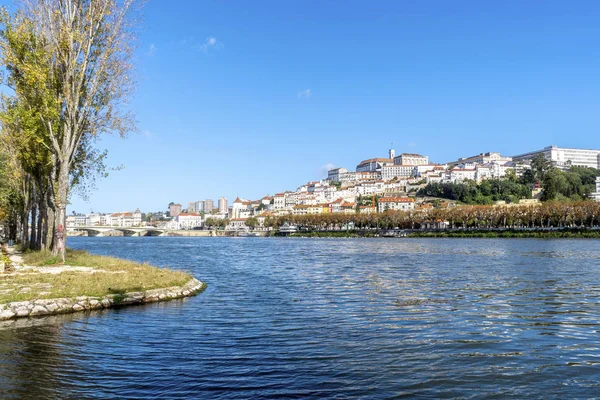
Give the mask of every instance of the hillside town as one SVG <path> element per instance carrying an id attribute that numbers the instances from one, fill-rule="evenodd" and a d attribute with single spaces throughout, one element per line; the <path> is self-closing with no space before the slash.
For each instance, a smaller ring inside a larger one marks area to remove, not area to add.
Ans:
<path id="1" fill-rule="evenodd" d="M 293 191 L 288 190 L 254 200 L 237 197 L 230 206 L 226 197 L 219 198 L 216 208 L 213 200 L 208 199 L 188 203 L 186 208 L 177 203 L 169 204 L 168 211 L 144 214 L 138 209 L 133 212 L 75 214 L 67 217 L 67 227 L 100 226 L 125 227 L 152 226 L 164 229 L 178 230 L 199 229 L 215 227 L 236 231 L 265 228 L 265 219 L 287 215 L 301 215 L 335 213 L 354 214 L 384 213 L 388 210 L 408 211 L 432 206 L 431 199 L 426 196 L 417 196 L 418 191 L 432 184 L 458 184 L 466 182 L 480 183 L 487 180 L 504 180 L 510 177 L 519 178 L 532 169 L 532 161 L 541 156 L 558 170 L 566 171 L 573 167 L 600 169 L 600 150 L 577 149 L 549 146 L 539 150 L 513 156 L 504 156 L 497 152 L 487 152 L 442 163 L 432 163 L 426 155 L 407 153 L 396 154 L 393 148 L 388 151 L 387 157 L 370 158 L 359 162 L 353 171 L 342 167 L 330 169 L 324 179 L 305 183 Z M 524 196 L 515 204 L 535 204 L 539 202 L 542 190 L 538 186 L 532 188 L 530 196 Z M 600 202 L 600 177 L 596 177 L 595 190 L 588 195 L 592 199 Z M 435 207 L 453 207 L 457 201 L 448 200 L 435 203 Z M 506 201 L 495 202 L 504 205 Z"/>

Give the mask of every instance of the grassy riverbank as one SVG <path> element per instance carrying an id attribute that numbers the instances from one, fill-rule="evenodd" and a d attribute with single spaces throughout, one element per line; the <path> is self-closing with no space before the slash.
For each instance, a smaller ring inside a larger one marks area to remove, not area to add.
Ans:
<path id="1" fill-rule="evenodd" d="M 48 252 L 30 252 L 12 255 L 14 271 L 10 273 L 0 273 L 0 304 L 18 301 L 59 298 L 72 298 L 80 296 L 88 296 L 99 297 L 114 294 L 122 294 L 130 292 L 140 292 L 153 289 L 181 286 L 190 281 L 193 277 L 183 272 L 159 268 L 149 265 L 111 257 L 92 255 L 84 251 L 67 249 L 66 265 L 59 265 L 59 257 L 54 257 Z"/>

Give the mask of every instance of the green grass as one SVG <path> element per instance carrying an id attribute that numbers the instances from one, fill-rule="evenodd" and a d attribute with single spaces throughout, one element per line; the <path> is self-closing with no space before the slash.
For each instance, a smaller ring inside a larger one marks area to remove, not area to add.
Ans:
<path id="1" fill-rule="evenodd" d="M 89 296 L 98 297 L 112 294 L 117 296 L 129 292 L 136 292 L 183 285 L 193 278 L 189 274 L 182 272 L 159 268 L 146 264 L 110 257 L 92 255 L 84 251 L 76 250 L 67 250 L 66 265 L 89 267 L 96 269 L 94 273 L 79 271 L 67 271 L 55 274 L 32 271 L 12 275 L 0 274 L 0 304 L 16 301 L 55 298 L 71 298 L 81 296 Z M 31 266 L 59 266 L 59 259 L 48 252 L 28 252 L 23 254 L 24 264 Z"/>

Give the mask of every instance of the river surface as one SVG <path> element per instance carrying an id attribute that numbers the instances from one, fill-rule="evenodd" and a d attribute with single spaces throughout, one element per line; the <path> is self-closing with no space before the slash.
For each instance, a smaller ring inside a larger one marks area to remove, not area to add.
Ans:
<path id="1" fill-rule="evenodd" d="M 93 238 L 68 238 L 71 247 L 185 270 L 209 285 L 206 291 L 196 297 L 163 303 L 0 324 L 0 398 L 126 398 L 273 399 L 298 398 L 331 399 L 438 398 L 600 398 L 600 240 L 474 239 L 320 239 L 119 237 Z"/>

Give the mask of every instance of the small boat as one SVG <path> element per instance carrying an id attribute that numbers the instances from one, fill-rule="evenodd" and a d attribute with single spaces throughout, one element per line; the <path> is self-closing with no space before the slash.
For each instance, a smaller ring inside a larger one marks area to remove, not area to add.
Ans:
<path id="1" fill-rule="evenodd" d="M 236 236 L 241 237 L 257 237 L 258 235 L 256 233 L 252 232 L 241 232 Z"/>
<path id="2" fill-rule="evenodd" d="M 294 225 L 290 225 L 286 223 L 280 227 L 279 230 L 280 233 L 285 234 L 295 233 L 298 232 L 298 227 Z"/>

